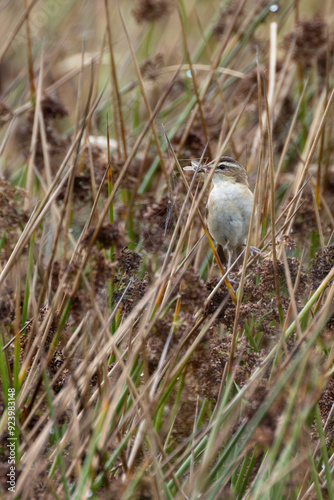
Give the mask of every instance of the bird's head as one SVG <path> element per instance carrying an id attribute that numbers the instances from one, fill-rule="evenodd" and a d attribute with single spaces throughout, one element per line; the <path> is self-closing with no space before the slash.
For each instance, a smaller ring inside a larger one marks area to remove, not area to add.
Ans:
<path id="1" fill-rule="evenodd" d="M 247 174 L 245 169 L 239 162 L 232 158 L 227 156 L 222 156 L 218 162 L 216 166 L 215 171 L 213 175 L 213 182 L 220 181 L 229 181 L 235 183 L 240 183 L 244 184 L 248 186 Z M 209 172 L 214 166 L 216 159 L 208 164 L 200 167 L 200 171 Z"/>

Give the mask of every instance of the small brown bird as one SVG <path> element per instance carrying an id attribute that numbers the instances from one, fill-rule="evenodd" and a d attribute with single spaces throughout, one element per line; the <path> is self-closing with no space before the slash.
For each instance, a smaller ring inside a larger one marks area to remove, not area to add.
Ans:
<path id="1" fill-rule="evenodd" d="M 228 271 L 232 262 L 238 258 L 243 250 L 246 243 L 249 229 L 254 197 L 253 194 L 249 188 L 246 170 L 239 162 L 228 156 L 222 156 L 219 161 L 212 177 L 213 187 L 209 195 L 207 207 L 208 212 L 207 217 L 207 222 L 210 233 L 217 243 L 217 251 L 222 263 L 228 262 Z M 200 166 L 198 171 L 202 172 L 206 172 L 210 171 L 216 161 L 214 161 L 205 166 Z M 192 168 L 198 167 L 197 162 L 192 162 Z M 251 246 L 251 250 L 258 251 L 258 250 Z"/>

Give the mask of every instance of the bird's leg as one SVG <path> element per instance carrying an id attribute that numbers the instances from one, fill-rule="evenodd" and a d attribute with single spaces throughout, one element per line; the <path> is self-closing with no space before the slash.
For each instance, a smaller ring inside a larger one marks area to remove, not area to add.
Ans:
<path id="1" fill-rule="evenodd" d="M 229 275 L 230 270 L 234 267 L 235 263 L 235 261 L 232 266 L 232 260 L 233 250 L 229 250 L 225 248 L 227 250 L 228 256 L 228 263 L 227 270 L 225 275 L 230 282 L 231 283 L 236 283 L 236 281 L 230 278 Z"/>
<path id="2" fill-rule="evenodd" d="M 229 273 L 231 267 L 232 261 L 232 251 L 230 250 L 228 250 L 228 264 L 227 273 Z"/>
<path id="3" fill-rule="evenodd" d="M 228 256 L 228 263 L 226 272 L 226 276 L 229 281 L 234 282 L 234 281 L 229 278 L 229 273 L 231 268 L 232 260 L 232 255 L 233 251 L 225 248 L 227 250 Z"/>
<path id="4" fill-rule="evenodd" d="M 264 254 L 257 248 L 253 246 L 249 246 L 251 255 L 252 257 L 254 253 L 259 254 L 257 255 L 263 256 Z M 246 243 L 243 243 L 243 245 L 246 249 Z"/>
<path id="5" fill-rule="evenodd" d="M 254 252 L 255 253 L 259 255 L 262 256 L 263 254 L 258 248 L 251 246 L 250 247 L 250 251 L 253 257 Z"/>

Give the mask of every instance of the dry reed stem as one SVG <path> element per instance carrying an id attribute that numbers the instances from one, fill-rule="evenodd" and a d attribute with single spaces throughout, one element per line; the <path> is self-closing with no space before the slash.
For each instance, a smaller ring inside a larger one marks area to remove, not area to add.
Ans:
<path id="1" fill-rule="evenodd" d="M 110 61 L 110 67 L 112 83 L 112 93 L 113 111 L 116 139 L 118 145 L 118 149 L 119 159 L 121 158 L 120 138 L 122 142 L 123 154 L 124 161 L 127 157 L 127 148 L 123 115 L 121 102 L 118 85 L 117 74 L 113 50 L 109 10 L 108 4 L 108 0 L 104 0 L 106 15 L 107 28 L 109 49 Z"/>
<path id="2" fill-rule="evenodd" d="M 2 63 L 3 59 L 14 40 L 17 34 L 28 17 L 32 9 L 38 1 L 39 0 L 32 0 L 21 16 L 19 18 L 14 28 L 13 28 L 11 33 L 7 39 L 0 52 L 0 64 Z"/>
<path id="3" fill-rule="evenodd" d="M 41 54 L 40 67 L 39 78 L 37 88 L 36 98 L 35 109 L 31 141 L 27 171 L 27 176 L 26 189 L 29 193 L 32 191 L 33 179 L 33 170 L 35 159 L 37 143 L 37 139 L 39 128 L 39 116 L 41 108 L 41 103 L 43 83 L 43 75 L 44 55 L 43 50 Z M 24 208 L 27 210 L 29 206 L 29 200 L 26 198 Z"/>
<path id="4" fill-rule="evenodd" d="M 152 114 L 152 112 L 146 92 L 140 68 L 135 54 L 126 24 L 121 9 L 119 9 L 119 12 L 124 30 L 130 50 L 132 58 L 142 95 L 147 112 L 149 118 Z M 162 169 L 170 196 L 172 191 L 170 183 L 170 179 L 167 171 L 161 148 L 159 138 L 157 133 L 156 126 L 154 120 L 152 120 L 151 125 L 152 131 L 154 138 Z"/>

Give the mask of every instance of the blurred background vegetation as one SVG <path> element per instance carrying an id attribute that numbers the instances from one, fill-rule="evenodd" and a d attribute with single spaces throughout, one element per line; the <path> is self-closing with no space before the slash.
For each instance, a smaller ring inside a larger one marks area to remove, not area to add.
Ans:
<path id="1" fill-rule="evenodd" d="M 333 109 L 334 5 L 332 0 L 269 1 L 265 0 L 121 0 L 72 1 L 68 0 L 0 1 L 0 298 L 1 453 L 0 484 L 2 498 L 141 498 L 252 498 L 333 498 L 333 420 L 334 398 L 333 366 L 334 228 Z M 246 167 L 257 206 L 252 242 L 263 254 L 246 259 L 241 269 L 231 271 L 232 285 L 226 278 L 204 224 L 207 187 L 204 178 L 181 170 L 203 154 L 205 162 L 223 153 L 234 157 Z M 16 389 L 16 493 L 7 492 L 8 388 Z"/>

